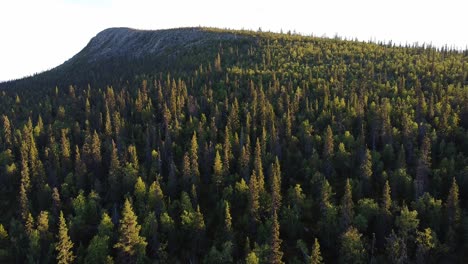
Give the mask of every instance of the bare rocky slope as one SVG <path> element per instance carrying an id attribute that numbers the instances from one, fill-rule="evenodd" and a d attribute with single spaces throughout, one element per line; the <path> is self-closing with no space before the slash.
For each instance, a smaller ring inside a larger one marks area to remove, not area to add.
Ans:
<path id="1" fill-rule="evenodd" d="M 0 88 L 20 88 L 27 85 L 42 86 L 60 86 L 74 84 L 100 83 L 104 84 L 114 81 L 115 76 L 120 76 L 120 79 L 130 78 L 136 74 L 143 74 L 160 70 L 174 65 L 186 67 L 191 67 L 195 66 L 184 60 L 184 54 L 196 53 L 198 49 L 203 49 L 214 46 L 205 44 L 236 40 L 246 40 L 248 36 L 231 32 L 216 32 L 212 30 L 201 28 L 183 28 L 159 30 L 140 30 L 128 28 L 109 28 L 102 31 L 92 38 L 85 48 L 70 59 L 54 69 L 29 77 L 0 84 Z"/>
<path id="2" fill-rule="evenodd" d="M 141 58 L 147 56 L 159 55 L 170 50 L 175 51 L 197 45 L 202 45 L 205 41 L 220 40 L 230 40 L 239 36 L 231 33 L 216 33 L 204 30 L 200 28 L 185 28 L 162 30 L 139 30 L 128 28 L 109 28 L 96 35 L 82 51 L 72 58 L 72 61 L 77 58 L 84 56 L 87 58 L 89 63 L 112 58 L 126 57 Z"/>

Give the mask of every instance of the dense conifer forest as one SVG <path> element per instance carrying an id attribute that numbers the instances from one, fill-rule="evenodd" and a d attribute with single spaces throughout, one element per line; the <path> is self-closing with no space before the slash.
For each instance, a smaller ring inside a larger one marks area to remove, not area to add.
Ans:
<path id="1" fill-rule="evenodd" d="M 158 55 L 115 57 L 93 61 L 84 55 L 51 71 L 25 79 L 1 84 L 0 95 L 0 263 L 467 263 L 468 254 L 468 52 L 427 46 L 398 46 L 391 43 L 375 43 L 258 32 L 196 29 L 204 33 L 202 42 L 169 44 Z"/>

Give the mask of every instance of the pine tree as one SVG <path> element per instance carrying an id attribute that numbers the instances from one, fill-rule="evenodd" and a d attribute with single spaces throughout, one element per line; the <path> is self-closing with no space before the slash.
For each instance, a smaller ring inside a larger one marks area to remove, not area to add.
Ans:
<path id="1" fill-rule="evenodd" d="M 388 259 L 390 263 L 401 264 L 407 263 L 408 259 L 407 252 L 407 248 L 406 243 L 404 239 L 400 237 L 392 230 L 390 236 L 386 238 L 386 243 L 385 247 L 387 254 L 386 254 Z"/>
<path id="2" fill-rule="evenodd" d="M 137 150 L 135 145 L 131 145 L 129 146 L 128 147 L 128 152 L 129 156 L 128 159 L 129 162 L 135 170 L 138 170 L 139 168 L 139 163 L 138 159 Z"/>
<path id="3" fill-rule="evenodd" d="M 324 137 L 324 141 L 323 156 L 325 161 L 324 166 L 324 172 L 327 177 L 330 177 L 332 173 L 333 168 L 332 167 L 332 158 L 334 154 L 334 146 L 333 133 L 331 128 L 328 124 Z"/>
<path id="4" fill-rule="evenodd" d="M 423 140 L 420 151 L 420 153 L 416 170 L 416 177 L 414 182 L 416 199 L 423 195 L 427 190 L 429 182 L 428 178 L 430 173 L 431 159 L 431 143 L 430 138 L 426 135 Z"/>
<path id="5" fill-rule="evenodd" d="M 361 161 L 360 168 L 360 174 L 362 185 L 362 187 L 363 193 L 365 197 L 369 197 L 371 193 L 372 186 L 371 185 L 373 171 L 372 173 L 372 157 L 369 149 L 366 148 L 364 155 Z"/>
<path id="6" fill-rule="evenodd" d="M 114 246 L 118 251 L 119 259 L 118 257 L 119 262 L 124 263 L 136 263 L 138 257 L 145 255 L 145 248 L 147 244 L 145 238 L 140 236 L 140 232 L 141 228 L 137 221 L 137 217 L 134 212 L 130 201 L 126 198 L 122 212 L 122 216 L 120 220 L 119 229 L 119 235 L 118 242 Z"/>
<path id="7" fill-rule="evenodd" d="M 257 176 L 255 170 L 253 170 L 250 178 L 249 185 L 249 207 L 250 215 L 254 221 L 259 221 L 259 206 L 260 208 L 259 201 L 259 197 L 260 193 L 259 192 L 258 181 Z"/>
<path id="8" fill-rule="evenodd" d="M 109 171 L 108 182 L 109 190 L 111 197 L 112 201 L 116 201 L 119 199 L 121 191 L 121 185 L 120 162 L 118 156 L 118 151 L 115 143 L 112 140 L 112 146 L 110 160 Z"/>
<path id="9" fill-rule="evenodd" d="M 265 191 L 265 179 L 263 170 L 262 159 L 262 155 L 260 142 L 258 138 L 257 138 L 255 150 L 254 169 L 256 174 L 257 180 L 257 185 L 259 189 L 259 192 L 262 193 Z"/>
<path id="10" fill-rule="evenodd" d="M 260 261 L 255 252 L 253 251 L 249 253 L 246 258 L 245 261 L 246 264 L 259 264 L 260 262 Z"/>
<path id="11" fill-rule="evenodd" d="M 19 202 L 20 206 L 20 211 L 23 222 L 24 223 L 25 223 L 30 213 L 29 204 L 28 193 L 26 187 L 26 183 L 22 180 L 20 186 Z"/>
<path id="12" fill-rule="evenodd" d="M 279 210 L 281 203 L 282 198 L 281 193 L 281 172 L 278 157 L 276 157 L 275 163 L 271 165 L 272 176 L 271 181 L 271 194 L 273 206 L 273 210 Z"/>
<path id="13" fill-rule="evenodd" d="M 232 156 L 233 156 L 231 148 L 230 131 L 229 127 L 227 126 L 226 125 L 225 131 L 223 149 L 223 171 L 225 176 L 228 176 L 229 174 L 230 167 Z"/>
<path id="14" fill-rule="evenodd" d="M 365 248 L 361 239 L 362 236 L 357 229 L 351 226 L 341 237 L 341 243 L 339 261 L 341 263 L 355 263 L 357 264 L 362 263 L 366 263 L 366 258 L 367 260 Z"/>
<path id="15" fill-rule="evenodd" d="M 459 188 L 455 178 L 453 178 L 452 182 L 446 202 L 447 219 L 448 225 L 448 230 L 446 236 L 446 241 L 450 246 L 452 250 L 457 246 L 458 242 L 458 233 L 460 228 L 461 220 L 461 211 L 459 199 Z"/>
<path id="16" fill-rule="evenodd" d="M 3 134 L 5 146 L 6 149 L 8 149 L 11 147 L 12 143 L 12 131 L 10 122 L 8 116 L 4 115 L 2 115 L 3 127 Z"/>
<path id="17" fill-rule="evenodd" d="M 56 244 L 57 258 L 57 263 L 62 264 L 74 263 L 73 262 L 75 258 L 73 254 L 72 247 L 73 249 L 73 243 L 70 238 L 68 234 L 68 230 L 66 222 L 62 212 L 60 212 L 59 224 L 58 243 Z"/>
<path id="18" fill-rule="evenodd" d="M 143 216 L 143 215 L 145 211 L 147 194 L 147 190 L 145 182 L 143 181 L 141 177 L 138 177 L 134 187 L 134 194 L 136 201 L 136 210 L 139 216 Z"/>
<path id="19" fill-rule="evenodd" d="M 283 253 L 281 250 L 281 245 L 282 241 L 279 236 L 280 236 L 280 228 L 276 211 L 273 211 L 272 220 L 271 232 L 270 243 L 270 251 L 271 249 L 269 263 L 276 264 L 285 263 L 282 261 Z"/>
<path id="20" fill-rule="evenodd" d="M 222 71 L 221 64 L 221 60 L 220 55 L 218 52 L 217 56 L 214 61 L 214 65 L 215 69 L 217 72 L 221 72 Z"/>
<path id="21" fill-rule="evenodd" d="M 230 206 L 228 201 L 225 201 L 224 205 L 225 209 L 224 216 L 224 231 L 227 236 L 229 239 L 229 241 L 232 237 L 232 230 L 233 232 L 232 225 L 232 218 L 230 210 Z"/>
<path id="22" fill-rule="evenodd" d="M 317 238 L 315 238 L 314 243 L 312 247 L 312 249 L 310 259 L 310 264 L 321 264 L 323 263 L 323 259 L 321 255 L 320 246 L 320 245 Z"/>
<path id="23" fill-rule="evenodd" d="M 382 202 L 382 209 L 385 213 L 389 215 L 391 214 L 390 211 L 392 203 L 390 186 L 388 180 L 385 183 L 383 191 Z"/>
<path id="24" fill-rule="evenodd" d="M 346 181 L 345 190 L 345 192 L 342 198 L 341 205 L 341 220 L 340 222 L 342 230 L 347 230 L 349 226 L 353 223 L 354 213 L 354 204 L 352 198 L 352 191 L 350 182 L 348 177 Z"/>
<path id="25" fill-rule="evenodd" d="M 461 211 L 459 201 L 459 188 L 457 182 L 455 178 L 453 178 L 452 182 L 446 202 L 447 213 L 448 221 L 449 225 L 454 226 L 456 226 L 460 224 L 461 218 Z"/>
<path id="26" fill-rule="evenodd" d="M 87 183 L 87 176 L 86 178 L 87 173 L 87 169 L 86 165 L 81 159 L 80 150 L 78 146 L 75 146 L 75 157 L 74 172 L 75 179 L 78 189 L 86 189 Z"/>
<path id="27" fill-rule="evenodd" d="M 106 100 L 105 111 L 105 117 L 104 134 L 108 137 L 110 137 L 112 134 L 112 128 L 110 114 L 107 101 Z"/>
<path id="28" fill-rule="evenodd" d="M 61 154 L 62 160 L 63 171 L 67 171 L 70 169 L 71 163 L 71 159 L 70 161 L 71 155 L 71 153 L 70 142 L 67 136 L 67 131 L 66 129 L 62 129 L 61 132 L 61 146 L 62 156 Z"/>
<path id="29" fill-rule="evenodd" d="M 154 210 L 158 215 L 163 211 L 164 207 L 164 195 L 158 180 L 156 180 L 150 185 L 148 193 L 148 207 L 150 210 Z"/>
<path id="30" fill-rule="evenodd" d="M 218 150 L 216 153 L 213 168 L 213 183 L 216 187 L 216 189 L 217 193 L 218 193 L 223 184 L 223 164 Z"/>
<path id="31" fill-rule="evenodd" d="M 185 190 L 187 190 L 191 184 L 193 179 L 192 178 L 192 174 L 191 165 L 190 156 L 188 152 L 185 152 L 182 162 L 182 178 L 184 189 Z"/>
<path id="32" fill-rule="evenodd" d="M 92 145 L 91 152 L 92 158 L 96 164 L 100 164 L 102 159 L 101 156 L 101 141 L 97 132 L 95 131 L 94 131 L 92 139 Z"/>
<path id="33" fill-rule="evenodd" d="M 98 227 L 98 234 L 102 236 L 105 236 L 112 237 L 114 233 L 114 225 L 111 218 L 110 217 L 106 212 L 104 212 L 101 217 L 101 220 Z"/>
<path id="34" fill-rule="evenodd" d="M 197 184 L 200 182 L 200 174 L 198 160 L 198 146 L 197 135 L 195 131 L 192 137 L 189 155 L 190 153 L 190 162 L 192 174 L 192 183 Z"/>
<path id="35" fill-rule="evenodd" d="M 247 144 L 242 147 L 241 154 L 239 158 L 240 171 L 241 175 L 244 179 L 248 179 L 248 178 L 250 171 L 250 146 L 249 148 Z"/>

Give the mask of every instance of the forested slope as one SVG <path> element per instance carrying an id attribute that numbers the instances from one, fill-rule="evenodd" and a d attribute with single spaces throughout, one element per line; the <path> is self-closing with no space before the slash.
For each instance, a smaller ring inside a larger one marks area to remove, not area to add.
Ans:
<path id="1" fill-rule="evenodd" d="M 85 49 L 60 67 L 33 77 L 0 85 L 0 199 L 2 211 L 0 218 L 0 263 L 302 263 L 465 263 L 468 259 L 468 52 L 420 46 L 402 47 L 394 45 L 256 32 L 196 28 L 159 31 L 139 31 L 127 29 L 111 29 L 98 34 Z"/>

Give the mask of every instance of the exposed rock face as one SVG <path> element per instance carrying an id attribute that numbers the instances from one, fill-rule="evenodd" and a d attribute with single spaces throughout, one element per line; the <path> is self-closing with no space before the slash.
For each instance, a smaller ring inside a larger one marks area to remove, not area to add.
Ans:
<path id="1" fill-rule="evenodd" d="M 85 56 L 90 63 L 111 58 L 125 57 L 130 58 L 139 58 L 150 55 L 157 55 L 169 49 L 179 49 L 193 45 L 199 45 L 208 40 L 226 40 L 239 37 L 238 35 L 227 33 L 220 34 L 208 31 L 198 28 L 185 28 L 162 30 L 139 30 L 128 28 L 109 28 L 97 34 L 82 51 L 74 57 Z"/>

